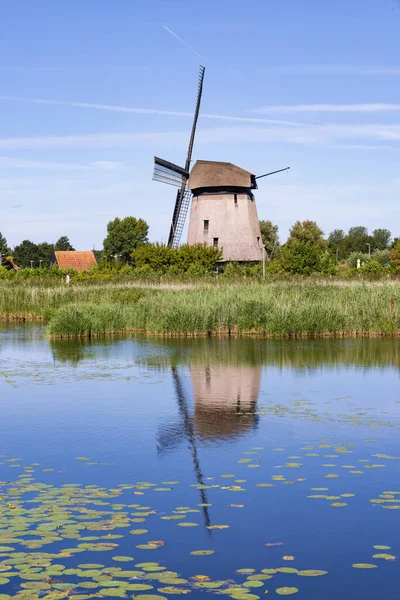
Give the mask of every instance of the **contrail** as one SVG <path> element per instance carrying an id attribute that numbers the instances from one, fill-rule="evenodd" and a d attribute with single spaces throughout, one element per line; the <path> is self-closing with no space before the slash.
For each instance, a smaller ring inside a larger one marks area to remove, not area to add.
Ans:
<path id="1" fill-rule="evenodd" d="M 66 106 L 122 113 L 144 114 L 166 116 L 189 117 L 193 117 L 193 113 L 158 109 L 128 107 L 113 105 L 108 105 L 70 101 L 62 101 L 46 99 L 29 98 L 25 98 L 9 96 L 0 96 L 0 100 L 13 101 L 23 101 L 38 104 Z M 314 126 L 310 123 L 302 123 L 291 121 L 270 119 L 266 118 L 243 117 L 215 114 L 202 113 L 199 117 L 203 119 L 228 121 L 242 123 L 253 123 L 297 127 L 307 126 L 309 127 Z"/>
<path id="2" fill-rule="evenodd" d="M 204 56 L 200 54 L 190 45 L 170 29 L 167 26 L 163 25 L 163 28 L 177 39 L 188 48 L 196 55 L 201 58 L 205 60 L 209 60 Z"/>

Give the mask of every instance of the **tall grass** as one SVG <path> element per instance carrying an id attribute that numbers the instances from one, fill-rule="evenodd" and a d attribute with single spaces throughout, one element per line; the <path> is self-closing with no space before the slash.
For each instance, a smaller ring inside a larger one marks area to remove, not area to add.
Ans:
<path id="1" fill-rule="evenodd" d="M 245 281 L 228 285 L 213 285 L 168 289 L 145 289 L 105 287 L 97 289 L 88 288 L 42 291 L 35 296 L 32 289 L 30 295 L 20 297 L 28 314 L 37 314 L 49 322 L 49 332 L 55 336 L 90 336 L 119 331 L 135 331 L 164 336 L 254 335 L 272 338 L 289 337 L 299 337 L 400 335 L 400 285 L 391 283 L 346 285 L 326 282 L 295 282 L 249 283 Z M 3 313 L 2 294 L 0 289 L 0 306 Z M 17 309 L 15 297 L 12 305 Z"/>

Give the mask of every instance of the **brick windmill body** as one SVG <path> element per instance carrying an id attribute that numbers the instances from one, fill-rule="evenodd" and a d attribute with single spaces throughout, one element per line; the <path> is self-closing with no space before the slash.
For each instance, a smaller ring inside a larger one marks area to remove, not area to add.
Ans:
<path id="1" fill-rule="evenodd" d="M 203 244 L 223 249 L 222 262 L 257 262 L 263 259 L 263 246 L 253 190 L 258 189 L 256 180 L 286 170 L 290 167 L 256 177 L 253 173 L 228 162 L 198 160 L 191 170 L 192 154 L 203 89 L 205 68 L 200 66 L 200 71 L 196 107 L 185 167 L 185 169 L 171 162 L 155 157 L 153 179 L 179 188 L 177 194 L 169 235 L 168 245 L 178 247 L 180 242 L 188 210 L 191 203 L 188 233 L 188 244 Z"/>

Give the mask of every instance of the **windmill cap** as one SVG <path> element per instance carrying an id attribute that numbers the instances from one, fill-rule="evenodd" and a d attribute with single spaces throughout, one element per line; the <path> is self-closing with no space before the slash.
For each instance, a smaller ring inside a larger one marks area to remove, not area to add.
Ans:
<path id="1" fill-rule="evenodd" d="M 257 187 L 254 174 L 229 162 L 208 161 L 198 160 L 193 167 L 191 171 L 188 186 L 191 191 L 202 188 L 233 188 L 231 187 L 249 189 Z"/>

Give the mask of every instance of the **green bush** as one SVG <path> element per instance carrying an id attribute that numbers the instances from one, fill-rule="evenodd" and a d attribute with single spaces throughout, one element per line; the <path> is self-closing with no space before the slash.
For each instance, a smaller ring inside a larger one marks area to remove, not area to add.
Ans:
<path id="1" fill-rule="evenodd" d="M 223 252 L 219 249 L 199 244 L 195 245 L 183 245 L 178 248 L 174 248 L 157 243 L 155 244 L 149 244 L 136 248 L 131 255 L 132 261 L 136 274 L 168 274 L 172 275 L 189 274 L 194 275 L 212 273 L 218 260 L 220 260 Z"/>
<path id="2" fill-rule="evenodd" d="M 376 260 L 371 259 L 371 260 L 358 270 L 360 274 L 369 276 L 371 278 L 378 278 L 382 275 L 384 271 L 384 267 Z"/>
<path id="3" fill-rule="evenodd" d="M 392 271 L 395 273 L 400 273 L 400 241 L 397 241 L 389 255 L 390 266 Z"/>

